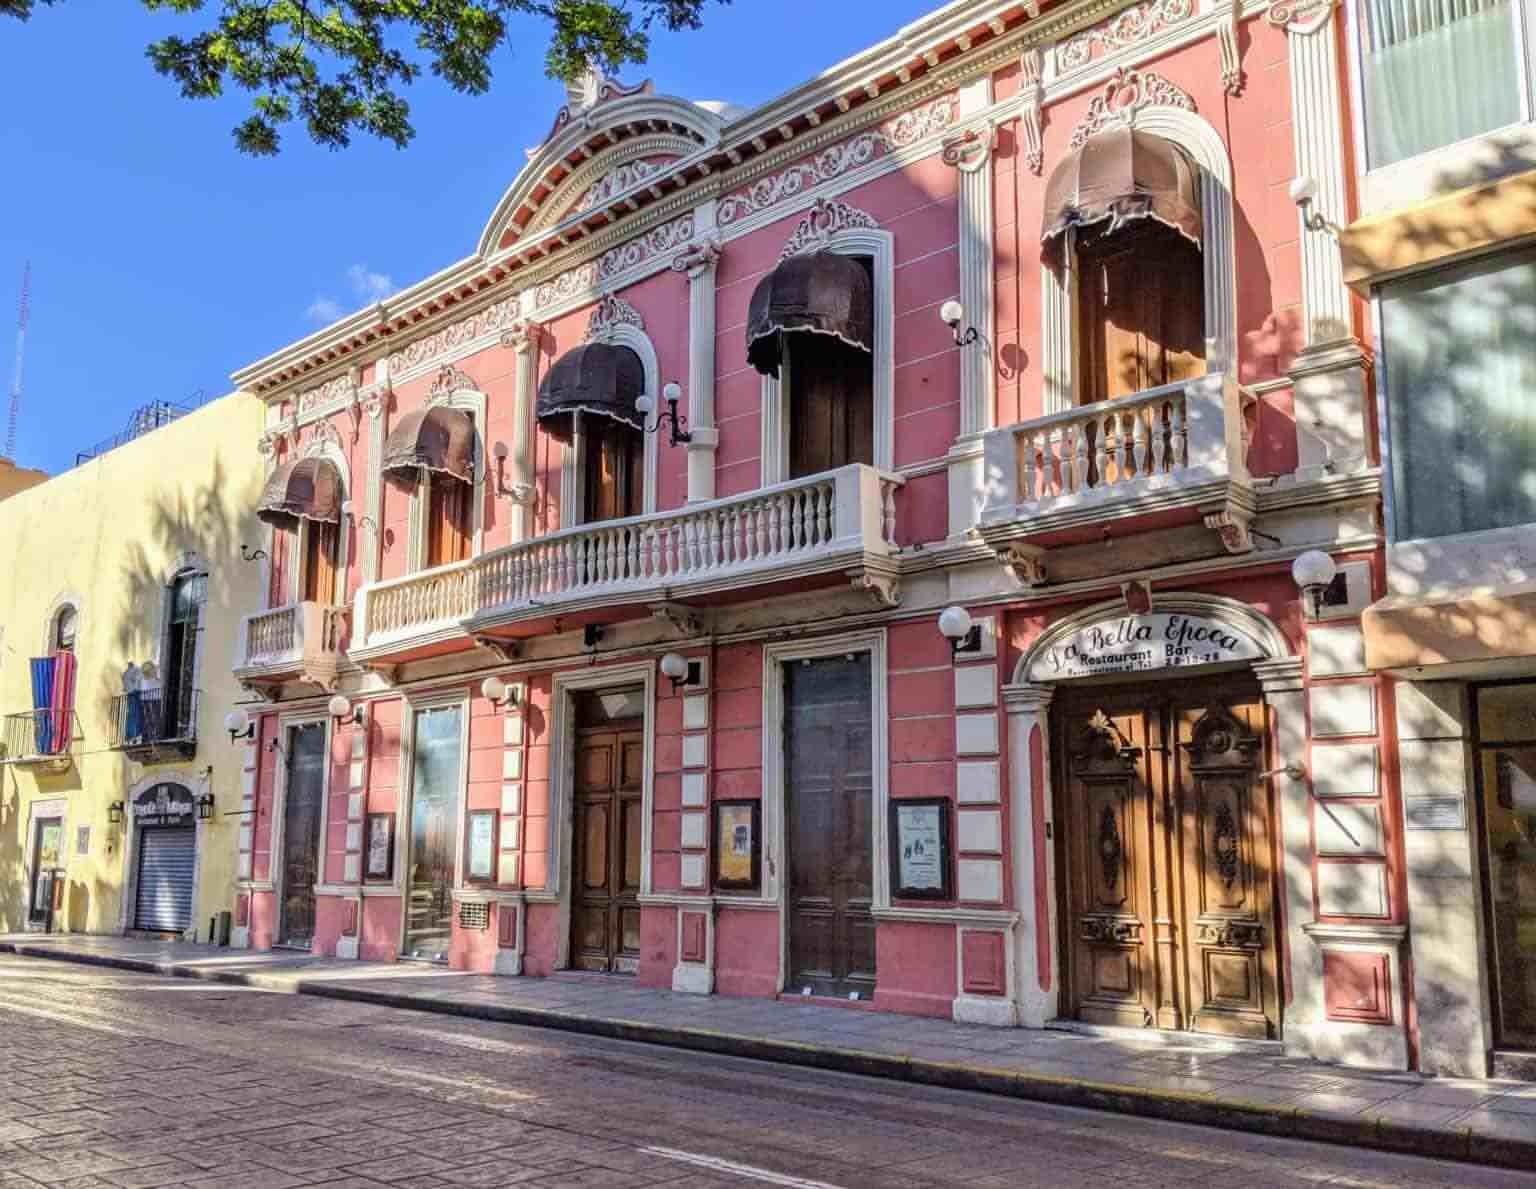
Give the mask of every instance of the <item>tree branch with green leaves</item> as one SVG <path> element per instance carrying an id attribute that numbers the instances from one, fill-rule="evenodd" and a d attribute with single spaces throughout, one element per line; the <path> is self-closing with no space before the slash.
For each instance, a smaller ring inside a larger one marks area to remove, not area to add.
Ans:
<path id="1" fill-rule="evenodd" d="M 176 13 L 199 28 L 152 42 L 145 52 L 158 73 L 172 80 L 186 99 L 218 99 L 232 89 L 249 93 L 252 113 L 233 129 L 238 149 L 257 156 L 278 153 L 284 127 L 300 120 L 314 143 L 339 151 L 363 133 L 405 148 L 415 135 L 404 93 L 427 70 L 460 94 L 480 95 L 492 87 L 492 57 L 504 46 L 510 47 L 508 19 L 527 15 L 546 19 L 553 29 L 543 62 L 547 76 L 572 82 L 593 67 L 612 73 L 647 60 L 653 27 L 674 31 L 700 28 L 704 5 L 731 0 L 454 0 L 265 0 L 140 0 L 148 11 Z M 0 0 L 0 15 L 27 21 L 41 7 L 60 5 L 64 0 Z"/>

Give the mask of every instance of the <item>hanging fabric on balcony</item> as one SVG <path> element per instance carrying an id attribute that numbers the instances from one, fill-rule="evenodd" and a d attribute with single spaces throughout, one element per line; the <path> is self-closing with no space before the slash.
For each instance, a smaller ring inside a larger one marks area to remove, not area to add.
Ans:
<path id="1" fill-rule="evenodd" d="M 1127 222 L 1150 217 L 1172 228 L 1200 246 L 1203 234 L 1198 169 L 1180 147 L 1161 137 L 1123 126 L 1091 136 L 1077 151 L 1059 163 L 1050 176 L 1046 190 L 1042 242 L 1049 251 L 1060 252 L 1061 237 L 1070 228 L 1092 228 L 1097 234 L 1110 234 Z"/>
<path id="2" fill-rule="evenodd" d="M 338 471 L 334 464 L 323 458 L 312 456 L 281 465 L 272 473 L 263 490 L 256 512 L 258 519 L 277 528 L 294 529 L 300 519 L 334 524 L 339 522 L 342 485 Z"/>
<path id="3" fill-rule="evenodd" d="M 51 709 L 56 666 L 54 657 L 30 658 L 30 671 L 33 708 L 33 723 L 35 755 L 51 755 L 53 735 Z"/>
<path id="4" fill-rule="evenodd" d="M 747 357 L 750 365 L 762 374 L 777 377 L 784 353 L 784 333 L 813 333 L 833 336 L 853 347 L 871 353 L 873 342 L 873 304 L 871 275 L 864 265 L 852 257 L 824 251 L 788 257 L 759 282 L 750 299 L 747 327 Z"/>
<path id="5" fill-rule="evenodd" d="M 645 418 L 636 410 L 635 403 L 645 390 L 645 370 L 638 354 L 628 347 L 609 343 L 587 343 L 566 352 L 555 361 L 539 387 L 536 406 L 536 417 L 545 431 L 558 440 L 568 441 L 572 435 L 575 413 L 606 418 L 643 431 Z"/>
<path id="6" fill-rule="evenodd" d="M 420 470 L 424 470 L 446 474 L 466 483 L 473 482 L 475 446 L 475 425 L 469 413 L 444 405 L 437 405 L 415 410 L 403 416 L 391 430 L 384 444 L 381 469 L 386 477 L 414 480 Z"/>

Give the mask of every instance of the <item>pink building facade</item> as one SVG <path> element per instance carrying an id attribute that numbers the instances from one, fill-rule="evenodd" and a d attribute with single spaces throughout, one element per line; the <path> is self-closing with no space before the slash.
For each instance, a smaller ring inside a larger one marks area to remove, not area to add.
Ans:
<path id="1" fill-rule="evenodd" d="M 368 960 L 415 959 L 526 978 L 577 968 L 698 994 L 803 997 L 1009 1027 L 1059 1020 L 1279 1040 L 1297 1054 L 1403 1069 L 1417 1062 L 1391 678 L 1365 669 L 1358 617 L 1383 586 L 1379 472 L 1358 301 L 1343 284 L 1336 242 L 1311 230 L 1289 195 L 1293 177 L 1314 178 L 1319 210 L 1349 210 L 1347 89 L 1332 6 L 1148 0 L 1132 5 L 953 4 L 754 112 L 597 79 L 578 87 L 461 262 L 238 373 L 236 383 L 267 401 L 269 605 L 248 616 L 234 668 L 251 690 L 236 941 Z M 1291 566 L 1318 552 L 1332 573 L 1304 596 Z"/>

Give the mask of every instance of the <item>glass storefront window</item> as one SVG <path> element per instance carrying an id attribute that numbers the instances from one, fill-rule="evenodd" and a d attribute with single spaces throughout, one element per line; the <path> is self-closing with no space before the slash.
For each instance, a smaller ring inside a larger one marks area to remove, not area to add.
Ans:
<path id="1" fill-rule="evenodd" d="M 407 957 L 446 962 L 451 934 L 462 781 L 461 762 L 462 708 L 449 706 L 416 711 L 413 756 L 411 834 L 407 888 L 408 901 L 404 953 Z"/>
<path id="2" fill-rule="evenodd" d="M 1499 1044 L 1504 1047 L 1536 1049 L 1536 683 L 1484 687 L 1478 691 L 1478 746 L 1485 828 Z"/>

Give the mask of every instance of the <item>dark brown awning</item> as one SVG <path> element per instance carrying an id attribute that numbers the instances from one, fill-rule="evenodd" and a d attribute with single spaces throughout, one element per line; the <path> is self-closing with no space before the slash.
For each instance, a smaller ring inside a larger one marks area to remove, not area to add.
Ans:
<path id="1" fill-rule="evenodd" d="M 312 456 L 281 465 L 272 473 L 263 490 L 256 513 L 260 520 L 275 527 L 293 529 L 300 519 L 329 523 L 339 523 L 342 485 L 339 474 L 334 464 L 322 457 Z"/>
<path id="2" fill-rule="evenodd" d="M 639 356 L 630 347 L 605 343 L 590 343 L 569 350 L 556 360 L 540 385 L 536 405 L 536 416 L 541 426 L 556 439 L 568 440 L 573 432 L 574 414 L 607 418 L 639 430 L 644 430 L 644 418 L 634 406 L 645 390 L 645 371 Z"/>
<path id="3" fill-rule="evenodd" d="M 795 332 L 829 334 L 860 350 L 872 352 L 873 336 L 872 286 L 869 271 L 854 258 L 826 251 L 789 257 L 759 282 L 751 297 L 746 330 L 748 364 L 764 375 L 777 376 L 783 356 L 782 334 Z"/>
<path id="4" fill-rule="evenodd" d="M 1109 223 L 1098 231 L 1107 233 L 1134 219 L 1152 218 L 1178 231 L 1200 247 L 1202 234 L 1198 170 L 1182 149 L 1162 137 L 1122 127 L 1094 135 L 1054 169 L 1046 188 L 1042 241 L 1049 249 L 1068 228 Z"/>
<path id="5" fill-rule="evenodd" d="M 471 417 L 462 410 L 441 405 L 414 410 L 405 415 L 391 430 L 385 443 L 382 458 L 382 472 L 396 479 L 412 477 L 421 469 L 445 473 L 466 482 L 473 480 L 475 430 Z"/>

